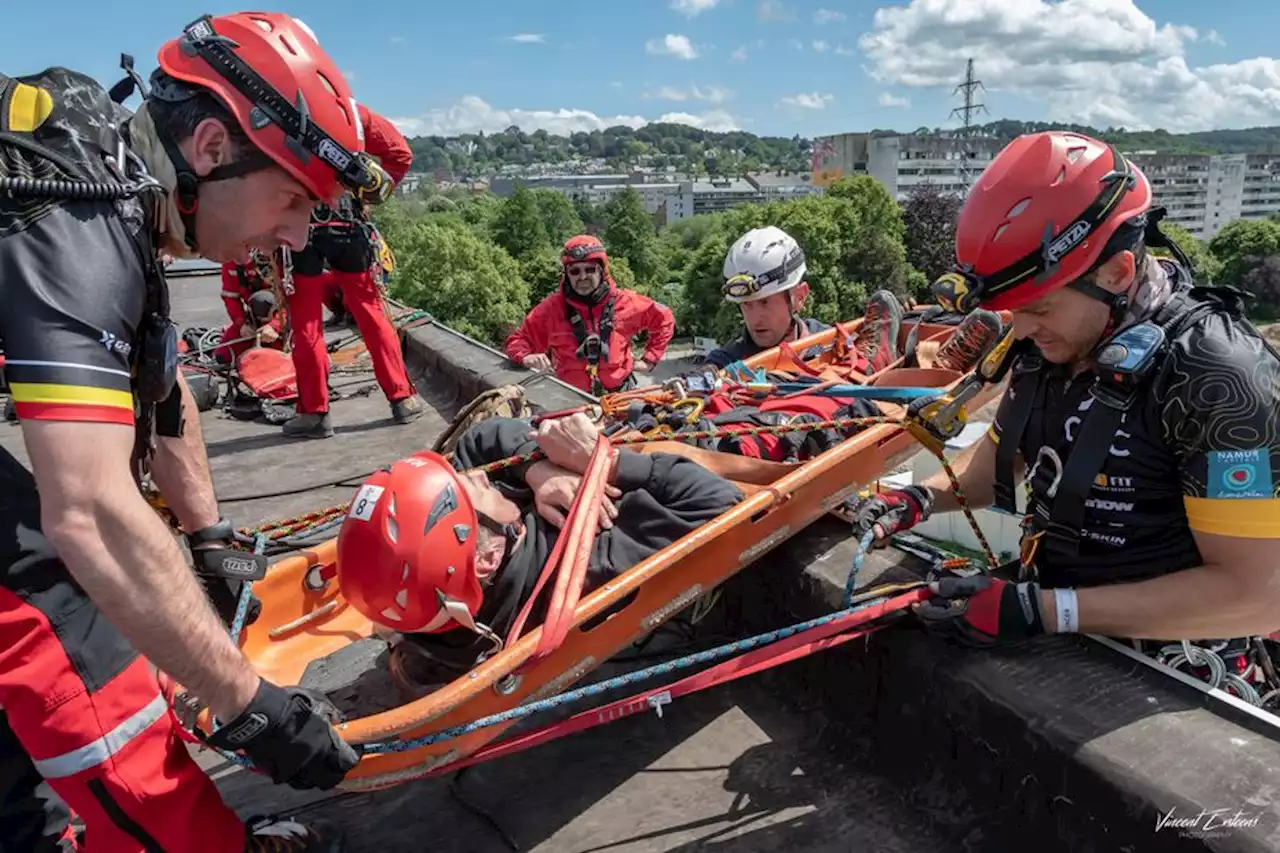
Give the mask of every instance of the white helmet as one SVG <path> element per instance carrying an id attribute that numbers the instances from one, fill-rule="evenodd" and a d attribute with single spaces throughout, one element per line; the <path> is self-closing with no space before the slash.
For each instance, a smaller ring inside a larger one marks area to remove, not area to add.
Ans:
<path id="1" fill-rule="evenodd" d="M 804 253 L 795 239 L 774 225 L 751 230 L 738 239 L 728 252 L 723 268 L 724 283 L 722 292 L 727 300 L 736 303 L 752 301 L 789 290 L 803 282 L 807 270 Z"/>

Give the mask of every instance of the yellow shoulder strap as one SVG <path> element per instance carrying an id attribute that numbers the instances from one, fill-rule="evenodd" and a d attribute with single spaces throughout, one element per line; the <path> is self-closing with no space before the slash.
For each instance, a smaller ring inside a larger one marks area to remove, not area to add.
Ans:
<path id="1" fill-rule="evenodd" d="M 39 128 L 52 112 L 53 104 L 52 98 L 46 90 L 27 84 L 10 81 L 9 92 L 0 91 L 0 103 L 7 104 L 7 108 L 0 115 L 3 130 L 21 133 L 32 133 Z"/>

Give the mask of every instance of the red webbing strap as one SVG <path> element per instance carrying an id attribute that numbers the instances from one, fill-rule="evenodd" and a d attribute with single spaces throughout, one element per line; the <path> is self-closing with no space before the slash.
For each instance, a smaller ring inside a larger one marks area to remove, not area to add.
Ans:
<path id="1" fill-rule="evenodd" d="M 528 619 L 548 580 L 553 576 L 557 576 L 556 592 L 560 591 L 563 581 L 558 577 L 564 574 L 562 560 L 571 540 L 577 519 L 585 512 L 590 513 L 592 541 L 598 518 L 600 500 L 597 492 L 594 502 L 583 503 L 587 495 L 590 476 L 601 455 L 601 447 L 604 446 L 605 469 L 606 475 L 608 468 L 607 461 L 611 446 L 607 438 L 600 435 L 578 492 L 566 515 L 565 527 L 557 537 L 553 550 L 546 561 L 535 588 L 526 600 L 506 638 L 506 647 L 513 645 L 518 639 Z M 555 610 L 549 609 L 544 625 L 543 637 L 534 659 L 542 656 L 543 648 Z M 586 544 L 586 558 L 590 558 L 591 542 Z M 582 579 L 585 580 L 585 563 L 582 569 Z M 580 596 L 581 581 L 577 590 Z M 573 601 L 576 608 L 577 595 Z M 556 604 L 553 597 L 552 608 Z"/>
<path id="2" fill-rule="evenodd" d="M 568 718 L 486 746 L 464 759 L 435 768 L 425 776 L 459 770 L 465 767 L 525 750 L 559 738 L 642 712 L 680 697 L 741 678 L 871 634 L 882 626 L 859 627 L 891 613 L 902 611 L 931 597 L 931 592 L 922 587 L 873 606 L 817 626 L 728 660 L 700 672 L 664 686 L 653 688 L 623 699 L 582 711 Z M 650 703 L 651 697 L 663 696 L 659 703 Z"/>
<path id="3" fill-rule="evenodd" d="M 780 353 L 791 361 L 799 371 L 806 373 L 812 376 L 820 376 L 822 371 L 809 365 L 794 350 L 790 342 L 785 341 L 779 344 Z"/>

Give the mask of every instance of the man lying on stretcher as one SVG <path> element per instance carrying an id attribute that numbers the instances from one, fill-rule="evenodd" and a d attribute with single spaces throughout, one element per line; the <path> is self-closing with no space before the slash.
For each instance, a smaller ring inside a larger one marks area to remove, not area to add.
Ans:
<path id="1" fill-rule="evenodd" d="M 425 450 L 370 477 L 355 496 L 338 539 L 338 577 L 343 596 L 374 623 L 398 633 L 390 655 L 391 674 L 403 692 L 416 697 L 466 672 L 504 640 L 532 591 L 551 552 L 595 446 L 598 430 L 584 414 L 545 421 L 534 432 L 527 421 L 493 417 L 462 434 L 451 465 L 438 455 Z M 683 456 L 615 448 L 599 531 L 591 555 L 583 596 L 731 508 L 745 497 L 732 483 Z M 547 459 L 491 472 L 457 473 L 540 448 Z M 551 591 L 547 588 L 525 624 L 525 633 L 542 623 Z"/>

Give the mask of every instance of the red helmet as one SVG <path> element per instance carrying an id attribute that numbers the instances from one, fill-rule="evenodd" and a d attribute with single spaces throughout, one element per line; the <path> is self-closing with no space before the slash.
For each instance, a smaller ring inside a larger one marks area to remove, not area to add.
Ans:
<path id="1" fill-rule="evenodd" d="M 174 79 L 211 91 L 227 106 L 254 145 L 306 187 L 320 201 L 334 201 L 346 190 L 372 186 L 375 179 L 366 159 L 357 155 L 365 149 L 364 136 L 354 97 L 336 64 L 320 47 L 312 31 L 297 19 L 282 13 L 242 12 L 216 17 L 204 16 L 186 27 L 182 36 L 163 44 L 158 56 L 160 69 Z"/>
<path id="2" fill-rule="evenodd" d="M 1020 136 L 1003 149 L 975 182 L 961 211 L 956 228 L 957 268 L 934 283 L 934 294 L 946 308 L 966 313 L 979 306 L 992 310 L 1018 309 L 1063 286 L 1073 285 L 1106 258 L 1100 257 L 1111 236 L 1127 221 L 1149 210 L 1153 193 L 1145 176 L 1113 146 L 1074 132 L 1050 131 Z"/>
<path id="3" fill-rule="evenodd" d="M 478 517 L 458 475 L 443 456 L 424 450 L 366 478 L 352 502 L 337 539 L 337 575 L 341 594 L 360 612 L 374 622 L 405 633 L 445 631 L 454 620 L 471 628 L 484 595 L 475 571 Z"/>
<path id="4" fill-rule="evenodd" d="M 562 266 L 566 267 L 571 264 L 586 261 L 594 261 L 600 265 L 605 276 L 609 275 L 609 258 L 603 245 L 597 237 L 589 235 L 580 235 L 570 238 L 564 245 L 561 258 Z"/>

